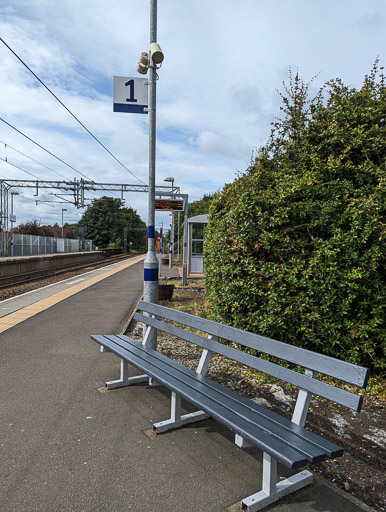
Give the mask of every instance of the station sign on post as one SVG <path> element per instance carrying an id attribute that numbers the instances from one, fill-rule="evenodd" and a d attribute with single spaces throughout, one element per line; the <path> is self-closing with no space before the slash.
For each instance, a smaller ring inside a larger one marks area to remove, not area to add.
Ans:
<path id="1" fill-rule="evenodd" d="M 120 112 L 133 113 L 148 114 L 148 80 L 145 78 L 131 78 L 129 77 L 113 76 L 113 112 Z"/>
<path id="2" fill-rule="evenodd" d="M 183 200 L 165 199 L 155 199 L 155 210 L 158 211 L 183 211 L 184 209 L 184 204 Z"/>

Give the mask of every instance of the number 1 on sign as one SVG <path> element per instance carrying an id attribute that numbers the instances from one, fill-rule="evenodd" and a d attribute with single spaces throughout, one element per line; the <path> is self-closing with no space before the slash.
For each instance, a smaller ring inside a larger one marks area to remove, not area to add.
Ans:
<path id="1" fill-rule="evenodd" d="M 130 88 L 130 90 L 129 94 L 130 94 L 129 98 L 126 98 L 126 102 L 137 102 L 137 99 L 134 98 L 134 80 L 132 79 L 125 83 L 125 86 Z"/>

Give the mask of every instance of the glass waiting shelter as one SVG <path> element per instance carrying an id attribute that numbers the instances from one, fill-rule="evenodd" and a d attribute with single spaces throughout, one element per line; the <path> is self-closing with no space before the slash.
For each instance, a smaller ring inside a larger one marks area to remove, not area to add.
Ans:
<path id="1" fill-rule="evenodd" d="M 204 274 L 204 243 L 205 229 L 208 223 L 208 215 L 198 215 L 188 219 L 188 245 L 187 243 L 188 251 L 187 260 L 188 266 L 187 270 L 188 274 Z"/>

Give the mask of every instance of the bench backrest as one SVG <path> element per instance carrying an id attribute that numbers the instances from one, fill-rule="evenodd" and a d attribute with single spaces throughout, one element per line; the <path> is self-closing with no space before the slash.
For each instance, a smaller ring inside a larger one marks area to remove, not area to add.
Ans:
<path id="1" fill-rule="evenodd" d="M 309 392 L 326 398 L 356 411 L 360 410 L 362 402 L 362 397 L 314 378 L 315 373 L 321 373 L 359 387 L 365 387 L 369 374 L 368 369 L 363 367 L 292 345 L 255 334 L 176 310 L 140 300 L 138 307 L 145 315 L 137 312 L 134 317 L 138 321 L 197 345 L 210 352 L 214 352 L 289 383 Z M 304 375 L 298 372 L 263 359 L 228 345 L 221 343 L 172 324 L 163 322 L 158 318 L 163 318 L 181 325 L 207 333 L 211 337 L 219 338 L 298 365 L 306 369 Z"/>

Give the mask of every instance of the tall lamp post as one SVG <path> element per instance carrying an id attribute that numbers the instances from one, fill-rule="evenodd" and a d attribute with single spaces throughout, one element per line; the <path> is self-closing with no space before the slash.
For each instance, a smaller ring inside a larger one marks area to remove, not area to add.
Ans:
<path id="1" fill-rule="evenodd" d="M 169 268 L 172 268 L 173 264 L 174 246 L 174 213 L 172 210 L 171 215 L 171 232 L 170 236 L 169 257 Z M 172 193 L 173 195 L 174 187 L 174 177 L 168 177 L 163 180 L 165 182 L 171 182 Z"/>
<path id="2" fill-rule="evenodd" d="M 148 109 L 149 117 L 149 170 L 148 185 L 149 189 L 148 200 L 148 248 L 144 263 L 144 300 L 147 302 L 158 303 L 158 263 L 155 251 L 155 173 L 156 151 L 156 82 L 158 77 L 157 70 L 161 64 L 164 58 L 162 51 L 157 42 L 157 0 L 150 0 L 150 40 L 149 53 L 143 52 L 140 57 L 136 71 L 145 76 L 150 69 L 149 83 L 149 105 Z M 153 329 L 148 340 L 151 348 L 155 349 L 157 341 L 155 328 Z"/>
<path id="3" fill-rule="evenodd" d="M 61 236 L 63 240 L 64 236 L 64 225 L 63 214 L 66 210 L 67 212 L 67 209 L 62 208 L 62 236 Z"/>
<path id="4" fill-rule="evenodd" d="M 13 206 L 13 198 L 15 195 L 19 195 L 19 193 L 17 192 L 11 192 L 11 212 L 10 216 L 11 228 L 11 256 L 15 255 L 14 254 L 14 238 L 13 225 L 16 219 L 14 215 Z"/>

